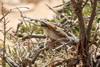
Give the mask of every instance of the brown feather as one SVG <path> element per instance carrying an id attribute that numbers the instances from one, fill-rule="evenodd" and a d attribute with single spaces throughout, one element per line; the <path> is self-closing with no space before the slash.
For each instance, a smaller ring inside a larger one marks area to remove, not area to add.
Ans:
<path id="1" fill-rule="evenodd" d="M 46 22 L 44 22 L 45 26 L 41 27 L 44 29 L 44 33 L 46 33 L 46 37 L 47 36 L 52 39 L 65 38 L 69 36 L 61 29 L 61 28 L 56 26 L 56 25 Z M 50 36 L 50 34 L 51 34 L 51 35 Z"/>

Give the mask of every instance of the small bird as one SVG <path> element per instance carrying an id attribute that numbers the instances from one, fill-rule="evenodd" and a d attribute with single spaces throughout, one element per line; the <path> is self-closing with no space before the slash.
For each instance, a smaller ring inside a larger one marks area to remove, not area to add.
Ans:
<path id="1" fill-rule="evenodd" d="M 47 22 L 43 22 L 42 24 L 41 22 L 41 26 L 43 30 L 45 36 L 51 40 L 56 40 L 62 38 L 67 38 L 68 36 L 61 28 L 51 23 Z"/>
<path id="2" fill-rule="evenodd" d="M 69 38 L 69 36 L 60 27 L 56 26 L 56 25 L 49 22 L 40 21 L 41 20 L 31 19 L 32 20 L 38 21 L 41 22 L 40 25 L 27 20 L 27 22 L 29 22 L 37 26 L 41 27 L 43 29 L 44 35 L 46 36 L 46 38 L 50 39 L 52 42 L 53 40 L 55 41 L 56 40 L 61 38 Z M 29 17 L 28 19 L 30 19 Z M 27 18 L 27 17 L 26 17 Z"/>

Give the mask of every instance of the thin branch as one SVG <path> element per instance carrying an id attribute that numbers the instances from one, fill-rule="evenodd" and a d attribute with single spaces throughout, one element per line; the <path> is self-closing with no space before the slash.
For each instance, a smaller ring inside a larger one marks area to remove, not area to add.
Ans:
<path id="1" fill-rule="evenodd" d="M 65 40 L 65 41 L 69 41 L 69 43 L 66 43 L 69 44 L 70 43 L 71 45 L 71 42 L 74 43 L 75 43 L 73 40 L 65 38 L 59 38 L 61 39 L 57 39 L 56 41 L 48 43 L 46 47 L 43 48 L 36 52 L 35 57 L 34 54 L 32 59 L 33 60 L 31 60 L 34 65 L 34 63 L 35 61 L 41 52 L 45 50 L 50 49 L 48 48 L 58 42 Z M 71 40 L 71 41 L 70 41 L 70 40 Z"/>
<path id="2" fill-rule="evenodd" d="M 16 7 L 16 10 L 17 8 L 20 13 L 23 21 L 28 28 L 28 24 L 27 26 L 25 19 L 24 21 L 24 18 L 23 14 L 18 7 Z"/>
<path id="3" fill-rule="evenodd" d="M 19 67 L 19 65 L 14 62 L 16 61 L 14 61 L 10 58 L 5 56 L 4 57 L 2 52 L 0 52 L 0 56 L 1 58 L 5 57 L 5 61 L 12 67 Z"/>
<path id="4" fill-rule="evenodd" d="M 5 57 L 6 49 L 6 18 L 5 17 L 1 20 L 3 20 L 3 24 L 4 28 L 3 26 L 4 30 L 4 34 L 3 32 L 4 36 L 4 40 L 3 53 L 3 61 L 5 61 Z M 5 16 L 4 13 L 3 7 L 4 9 L 3 2 L 2 4 L 2 15 Z M 7 66 L 6 65 L 5 62 L 2 63 L 3 67 Z"/>
<path id="5" fill-rule="evenodd" d="M 55 67 L 61 65 L 63 65 L 63 63 L 67 63 L 67 67 L 75 67 L 79 62 L 79 58 L 71 58 L 69 59 L 59 60 L 53 61 L 47 65 L 45 66 L 48 67 Z"/>
<path id="6" fill-rule="evenodd" d="M 70 41 L 68 42 L 63 44 L 55 48 L 53 51 L 58 50 L 63 47 L 67 45 L 70 45 L 76 43 L 72 41 Z"/>
<path id="7" fill-rule="evenodd" d="M 79 25 L 80 29 L 79 27 L 80 31 L 80 40 L 83 40 L 85 39 L 86 35 L 85 27 L 83 18 L 82 9 L 82 0 L 80 0 L 79 4 L 78 2 L 75 2 L 75 0 L 71 0 L 71 4 L 72 3 L 75 10 L 76 15 L 77 15 L 79 21 Z M 84 42 L 85 41 L 83 41 L 83 42 Z"/>
<path id="8" fill-rule="evenodd" d="M 6 21 L 6 25 L 11 21 L 9 20 L 10 21 Z M 7 20 L 7 19 L 6 18 L 6 20 Z"/>
<path id="9" fill-rule="evenodd" d="M 46 4 L 47 7 L 55 13 L 55 14 L 60 15 L 59 13 L 54 10 L 48 5 Z"/>
<path id="10" fill-rule="evenodd" d="M 95 30 L 93 39 L 90 44 L 90 46 L 94 43 L 95 43 L 98 33 L 97 32 L 99 29 L 99 24 L 96 30 Z"/>
<path id="11" fill-rule="evenodd" d="M 35 61 L 41 52 L 45 50 L 49 49 L 49 47 L 58 42 L 58 40 L 51 43 L 47 43 L 49 44 L 45 47 L 36 52 L 35 56 L 33 55 L 31 62 L 34 64 Z"/>
<path id="12" fill-rule="evenodd" d="M 10 28 L 5 32 L 7 33 L 12 29 L 14 29 L 12 27 Z"/>
<path id="13" fill-rule="evenodd" d="M 89 0 L 85 0 L 87 1 L 83 4 L 82 8 L 84 8 L 84 7 L 87 3 Z"/>
<path id="14" fill-rule="evenodd" d="M 91 33 L 89 32 L 91 32 L 92 24 L 96 14 L 96 12 L 97 0 L 94 0 L 93 5 L 91 16 L 89 22 L 87 29 L 87 34 L 88 40 L 89 42 L 90 38 Z"/>
<path id="15" fill-rule="evenodd" d="M 27 35 L 19 34 L 15 34 L 16 36 L 21 37 L 22 37 L 22 40 L 24 40 L 32 38 L 46 38 L 45 35 L 41 34 L 37 34 Z"/>
<path id="16" fill-rule="evenodd" d="M 30 21 L 41 22 L 45 22 L 47 20 L 37 19 L 33 19 L 29 17 L 24 16 L 23 18 L 29 19 Z"/>
<path id="17" fill-rule="evenodd" d="M 3 17 L 0 19 L 0 23 L 2 20 L 3 19 L 13 10 L 8 11 L 5 15 L 4 13 Z"/>
<path id="18" fill-rule="evenodd" d="M 28 22 L 32 24 L 40 27 L 41 25 L 35 23 L 31 21 L 25 20 Z M 41 20 L 35 20 L 36 22 Z M 41 22 L 43 22 L 42 20 Z"/>
<path id="19" fill-rule="evenodd" d="M 15 32 L 16 33 L 17 33 L 19 29 L 23 22 L 21 21 L 22 22 L 18 23 L 17 28 Z"/>

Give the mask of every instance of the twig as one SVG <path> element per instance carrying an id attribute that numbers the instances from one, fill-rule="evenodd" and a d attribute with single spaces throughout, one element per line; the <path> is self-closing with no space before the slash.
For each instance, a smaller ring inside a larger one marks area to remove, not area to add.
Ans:
<path id="1" fill-rule="evenodd" d="M 13 10 L 8 11 L 5 15 L 4 13 L 3 17 L 0 19 L 0 23 L 2 20 L 3 19 Z"/>
<path id="2" fill-rule="evenodd" d="M 20 22 L 17 26 L 16 32 L 14 33 L 18 33 L 18 31 L 23 22 Z"/>
<path id="3" fill-rule="evenodd" d="M 63 44 L 59 46 L 54 49 L 53 50 L 53 51 L 58 50 L 63 47 L 67 45 L 70 45 L 74 43 L 75 42 L 70 41 L 68 42 Z"/>
<path id="4" fill-rule="evenodd" d="M 48 48 L 59 41 L 60 40 L 58 40 L 51 43 L 47 43 L 49 44 L 45 47 L 36 52 L 35 56 L 33 55 L 31 62 L 34 64 L 35 61 L 41 52 L 45 50 L 50 49 Z"/>
<path id="5" fill-rule="evenodd" d="M 34 54 L 32 59 L 33 60 L 31 60 L 34 65 L 34 63 L 40 53 L 45 50 L 49 49 L 49 47 L 56 43 L 60 41 L 67 40 L 65 41 L 69 41 L 70 44 L 70 39 L 64 38 L 60 38 L 62 39 L 59 39 L 51 43 L 47 43 L 49 44 L 45 47 L 36 52 L 35 57 Z M 75 43 L 74 40 L 73 42 Z"/>
<path id="6" fill-rule="evenodd" d="M 84 8 L 84 7 L 87 3 L 89 0 L 85 0 L 87 1 L 83 4 L 82 8 Z"/>
<path id="7" fill-rule="evenodd" d="M 60 15 L 59 13 L 54 10 L 48 5 L 46 4 L 47 7 L 55 13 L 55 14 Z"/>
<path id="8" fill-rule="evenodd" d="M 90 38 L 91 33 L 89 32 L 91 32 L 92 24 L 96 14 L 96 12 L 97 0 L 94 0 L 93 5 L 91 16 L 89 22 L 87 29 L 87 34 L 88 40 L 89 42 Z"/>
<path id="9" fill-rule="evenodd" d="M 24 16 L 24 18 L 31 20 L 29 21 L 41 22 L 46 22 L 48 20 L 37 19 L 33 19 L 29 17 Z"/>
<path id="10" fill-rule="evenodd" d="M 12 67 L 21 67 L 16 63 L 11 59 L 12 58 L 6 57 L 6 58 L 6 62 Z"/>
<path id="11" fill-rule="evenodd" d="M 62 2 L 64 3 L 53 7 L 54 8 L 60 7 L 64 5 L 70 6 L 68 5 L 70 5 L 69 2 Z"/>
<path id="12" fill-rule="evenodd" d="M 4 36 L 4 40 L 3 53 L 3 61 L 2 65 L 5 67 L 6 66 L 5 62 L 5 58 L 6 48 L 5 49 L 6 45 L 6 20 L 4 16 L 3 20 L 4 30 L 4 34 L 3 32 Z M 4 9 L 3 4 L 2 2 L 2 4 L 2 15 L 5 16 L 4 14 L 3 7 Z"/>
<path id="13" fill-rule="evenodd" d="M 23 21 L 28 28 L 28 25 L 27 25 L 25 20 L 23 14 L 17 6 L 16 8 L 16 10 L 17 8 L 20 13 Z"/>
<path id="14" fill-rule="evenodd" d="M 12 27 L 10 28 L 5 32 L 7 33 L 12 29 L 14 29 Z"/>
<path id="15" fill-rule="evenodd" d="M 41 34 L 37 34 L 27 35 L 19 34 L 15 34 L 16 36 L 21 37 L 22 37 L 22 40 L 24 40 L 32 38 L 46 38 L 45 35 Z"/>
<path id="16" fill-rule="evenodd" d="M 80 0 L 79 4 L 78 2 L 75 2 L 75 0 L 71 0 L 72 3 L 75 10 L 75 12 L 77 16 L 79 21 L 80 33 L 80 40 L 83 40 L 81 41 L 83 45 L 84 41 L 85 37 L 86 39 L 86 34 L 84 22 L 83 18 L 82 9 L 82 2 L 81 1 L 83 0 Z"/>
<path id="17" fill-rule="evenodd" d="M 98 26 L 94 33 L 95 34 L 92 41 L 91 41 L 90 45 L 93 45 L 91 44 L 95 43 L 98 33 L 97 32 L 99 29 L 99 24 Z"/>
<path id="18" fill-rule="evenodd" d="M 21 39 L 23 40 L 31 38 L 46 38 L 44 35 L 40 34 L 34 34 L 26 36 L 25 36 Z"/>
<path id="19" fill-rule="evenodd" d="M 2 52 L 1 51 L 0 54 L 1 58 L 5 57 L 5 61 L 12 67 L 19 67 L 19 65 L 14 62 L 11 58 L 5 56 L 4 57 Z"/>
<path id="20" fill-rule="evenodd" d="M 51 45 L 53 44 L 49 44 L 49 45 L 39 50 L 34 54 L 33 55 L 31 58 L 25 59 L 28 61 L 33 64 L 34 64 L 34 63 L 41 52 L 48 49 L 50 45 Z"/>
<path id="21" fill-rule="evenodd" d="M 63 63 L 67 63 L 67 67 L 72 67 L 77 66 L 75 65 L 79 63 L 79 59 L 75 58 L 71 58 L 69 59 L 61 60 L 57 60 L 50 63 L 51 64 L 46 65 L 46 67 L 55 67 L 61 65 L 63 65 Z"/>
<path id="22" fill-rule="evenodd" d="M 4 17 L 6 17 L 10 12 L 11 14 L 11 11 L 17 8 L 13 8 L 13 9 L 11 9 L 5 14 L 4 15 L 1 19 L 0 17 L 0 23 Z M 30 9 L 27 7 L 17 7 L 20 8 L 25 8 Z"/>
<path id="23" fill-rule="evenodd" d="M 72 3 L 76 14 L 78 18 L 79 22 L 78 25 L 79 23 L 79 30 L 80 28 L 79 33 L 80 31 L 79 36 L 79 40 L 78 53 L 82 58 L 83 66 L 86 67 L 90 67 L 91 63 L 89 63 L 90 59 L 91 59 L 89 53 L 89 46 L 88 48 L 89 42 L 88 43 L 89 39 L 87 39 L 87 36 L 91 36 L 90 35 L 90 33 L 87 35 L 87 30 L 85 30 L 86 28 L 84 22 L 84 20 L 82 11 L 83 7 L 82 9 L 83 0 L 71 0 Z M 95 9 L 94 10 L 95 12 Z M 92 17 L 92 16 L 91 15 L 91 17 Z"/>
<path id="24" fill-rule="evenodd" d="M 42 26 L 31 21 L 25 20 L 28 22 L 32 24 L 38 26 Z M 37 20 L 36 21 L 37 23 Z M 38 21 L 39 21 L 39 20 L 38 19 Z M 42 22 L 42 21 L 41 20 L 41 22 Z"/>
<path id="25" fill-rule="evenodd" d="M 21 15 L 22 19 L 25 24 L 28 29 L 29 27 L 26 22 L 22 12 L 21 12 L 19 8 L 17 8 Z M 27 32 L 28 35 L 33 34 L 31 32 L 29 33 L 30 30 L 28 31 Z"/>

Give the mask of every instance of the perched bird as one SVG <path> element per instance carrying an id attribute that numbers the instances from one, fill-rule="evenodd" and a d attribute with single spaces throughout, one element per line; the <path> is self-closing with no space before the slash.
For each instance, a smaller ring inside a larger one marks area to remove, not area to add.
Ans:
<path id="1" fill-rule="evenodd" d="M 68 36 L 61 28 L 51 23 L 47 22 L 43 22 L 42 24 L 41 22 L 41 26 L 43 30 L 45 36 L 51 40 L 56 40 L 62 38 L 67 38 Z"/>
<path id="2" fill-rule="evenodd" d="M 29 22 L 37 26 L 40 26 L 43 30 L 44 34 L 46 37 L 47 38 L 48 38 L 53 41 L 54 40 L 56 40 L 62 38 L 69 38 L 69 36 L 59 27 L 54 24 L 50 23 L 51 22 L 46 22 L 39 20 L 35 19 L 31 19 L 31 21 L 26 21 Z M 39 25 L 35 23 L 31 22 L 32 20 L 41 22 L 40 25 Z M 29 17 L 28 19 L 30 19 Z M 26 18 L 27 18 L 27 17 L 26 16 Z"/>

